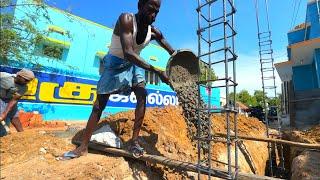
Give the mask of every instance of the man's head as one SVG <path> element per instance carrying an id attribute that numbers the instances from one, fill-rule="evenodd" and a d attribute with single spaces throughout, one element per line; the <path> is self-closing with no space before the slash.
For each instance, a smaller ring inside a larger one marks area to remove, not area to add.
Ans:
<path id="1" fill-rule="evenodd" d="M 151 25 L 155 20 L 158 13 L 160 9 L 161 4 L 161 0 L 139 0 L 138 5 L 139 12 L 141 19 L 143 22 L 143 24 Z"/>
<path id="2" fill-rule="evenodd" d="M 28 83 L 34 79 L 35 77 L 33 72 L 27 69 L 23 68 L 23 69 L 16 73 L 17 77 L 16 75 L 15 82 L 19 84 L 24 85 Z"/>

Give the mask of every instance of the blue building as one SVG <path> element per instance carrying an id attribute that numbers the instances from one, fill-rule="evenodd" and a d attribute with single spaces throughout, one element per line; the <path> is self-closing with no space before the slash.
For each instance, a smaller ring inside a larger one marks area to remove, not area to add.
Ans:
<path id="1" fill-rule="evenodd" d="M 292 126 L 304 128 L 311 125 L 320 124 L 320 46 L 320 1 L 316 0 L 309 0 L 307 6 L 305 23 L 299 25 L 289 32 L 288 33 L 288 45 L 287 49 L 288 55 L 288 61 L 276 64 L 275 65 L 282 82 L 282 92 L 283 96 L 282 101 L 283 106 L 282 109 L 283 113 L 288 115 Z"/>
<path id="2" fill-rule="evenodd" d="M 33 58 L 43 67 L 40 71 L 32 65 L 25 63 L 19 63 L 14 59 L 12 59 L 10 65 L 1 65 L 0 70 L 13 73 L 26 66 L 35 72 L 36 78 L 33 82 L 29 84 L 28 91 L 19 104 L 19 108 L 29 111 L 39 111 L 43 116 L 45 120 L 87 120 L 91 111 L 91 105 L 94 101 L 96 97 L 96 85 L 99 78 L 99 67 L 100 61 L 107 53 L 113 31 L 112 29 L 102 25 L 74 15 L 54 7 L 45 6 L 51 21 L 39 16 L 39 19 L 35 25 L 37 29 L 48 32 L 47 36 L 43 37 L 43 41 L 34 47 L 34 53 Z M 148 93 L 147 102 L 147 107 L 174 105 L 178 105 L 178 100 L 175 93 L 169 86 L 162 82 L 157 75 L 152 72 L 146 72 L 147 89 Z M 153 44 L 149 44 L 140 54 L 147 62 L 160 69 L 165 70 L 167 62 L 171 56 L 162 48 Z M 133 92 L 130 96 L 114 95 L 111 96 L 103 116 L 136 108 L 135 107 L 136 100 Z M 218 108 L 220 107 L 219 99 L 220 95 L 219 88 L 213 91 L 214 97 L 211 104 Z M 25 14 L 15 8 L 12 12 L 17 19 L 28 19 Z M 28 7 L 29 12 L 36 11 L 35 7 Z M 26 0 L 17 0 L 17 4 L 24 2 Z"/>

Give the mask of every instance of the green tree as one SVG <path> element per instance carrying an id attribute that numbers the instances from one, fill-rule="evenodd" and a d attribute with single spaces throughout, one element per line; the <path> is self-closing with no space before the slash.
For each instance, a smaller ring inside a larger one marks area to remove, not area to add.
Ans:
<path id="1" fill-rule="evenodd" d="M 46 20 L 50 21 L 47 10 L 41 0 L 27 1 L 21 4 L 15 4 L 16 1 L 8 0 L 0 0 L 1 15 L 0 16 L 0 34 L 1 38 L 0 47 L 0 56 L 1 64 L 8 64 L 10 60 L 22 61 L 26 61 L 34 63 L 34 59 L 32 57 L 34 50 L 35 45 L 41 42 L 43 39 L 42 37 L 48 33 L 36 29 L 34 25 L 38 21 L 40 16 L 44 17 Z M 18 9 L 19 11 L 24 13 L 25 18 L 21 19 L 16 18 L 13 13 L 13 9 Z M 36 11 L 30 11 L 30 8 L 34 8 Z"/>
<path id="2" fill-rule="evenodd" d="M 278 97 L 270 98 L 268 98 L 268 105 L 271 106 L 275 106 L 280 107 L 281 101 L 281 94 L 278 94 Z"/>
<path id="3" fill-rule="evenodd" d="M 243 103 L 248 106 L 256 106 L 257 104 L 257 103 L 256 99 L 252 96 L 251 96 L 247 90 L 243 90 L 239 92 L 237 96 L 238 97 L 238 101 L 242 102 Z"/>
<path id="4" fill-rule="evenodd" d="M 255 90 L 254 93 L 254 98 L 256 99 L 257 105 L 258 106 L 264 107 L 264 98 L 267 98 L 266 94 L 262 93 L 264 92 L 260 90 Z"/>
<path id="5" fill-rule="evenodd" d="M 200 81 L 204 81 L 209 79 L 210 80 L 216 80 L 217 78 L 213 69 L 210 69 L 205 63 L 200 61 L 200 73 L 201 71 L 200 77 Z"/>
<path id="6" fill-rule="evenodd" d="M 13 0 L 0 0 L 1 15 L 0 16 L 0 35 L 1 39 L 0 44 L 0 60 L 1 64 L 9 64 L 12 59 L 16 62 L 27 63 L 34 65 L 37 67 L 42 67 L 37 61 L 37 56 L 35 54 L 39 55 L 39 52 L 37 52 L 37 46 L 45 42 L 45 37 L 51 33 L 46 30 L 40 30 L 35 26 L 39 20 L 39 19 L 47 21 L 47 23 L 51 23 L 48 11 L 47 12 L 48 6 L 41 0 L 33 0 L 19 1 L 19 5 Z M 53 45 L 46 48 L 44 48 L 46 55 L 50 55 L 51 60 L 59 60 L 58 57 L 61 57 L 61 51 L 58 46 Z M 22 18 L 18 18 L 14 16 L 14 10 L 23 13 Z M 65 14 L 68 19 L 72 20 L 68 14 Z M 69 38 L 70 36 L 69 32 L 65 33 Z"/>

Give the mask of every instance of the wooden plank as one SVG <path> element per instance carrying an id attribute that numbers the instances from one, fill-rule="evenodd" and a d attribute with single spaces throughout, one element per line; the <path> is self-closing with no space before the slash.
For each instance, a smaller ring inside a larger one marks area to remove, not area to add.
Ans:
<path id="1" fill-rule="evenodd" d="M 282 144 L 286 144 L 286 145 L 298 147 L 310 149 L 319 149 L 320 151 L 320 144 L 310 144 L 297 142 L 284 140 L 278 139 L 268 138 L 258 137 L 254 137 L 248 136 L 238 135 L 238 139 L 245 140 L 260 141 L 264 142 L 268 142 Z M 219 137 L 223 137 L 226 138 L 227 136 L 226 134 L 220 133 L 215 133 L 215 136 Z M 231 135 L 231 138 L 235 138 L 235 136 L 233 135 Z"/>
<path id="2" fill-rule="evenodd" d="M 150 162 L 164 165 L 174 169 L 179 169 L 185 171 L 198 172 L 199 169 L 196 164 L 192 164 L 192 163 L 175 160 L 165 157 L 161 156 L 146 154 L 141 157 L 136 160 L 138 160 Z M 132 154 L 122 149 L 119 149 L 108 147 L 99 143 L 91 142 L 89 144 L 89 148 L 93 150 L 95 150 L 106 153 L 114 154 L 114 155 L 126 157 L 135 159 L 137 159 L 132 156 Z M 228 174 L 226 170 L 215 168 L 211 168 L 211 170 L 210 171 L 204 170 L 200 170 L 201 173 L 204 174 L 208 175 L 209 173 L 210 172 L 213 177 L 217 177 L 225 179 L 228 179 Z M 271 177 L 263 176 L 258 176 L 253 174 L 241 173 L 241 171 L 238 175 L 238 179 L 248 179 L 267 180 L 271 180 L 276 179 Z M 73 141 L 72 143 L 79 146 L 82 143 L 78 141 Z"/>

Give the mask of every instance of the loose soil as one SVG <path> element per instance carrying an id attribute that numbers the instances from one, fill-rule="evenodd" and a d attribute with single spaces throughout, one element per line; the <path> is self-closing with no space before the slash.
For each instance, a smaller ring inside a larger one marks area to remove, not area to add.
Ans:
<path id="1" fill-rule="evenodd" d="M 307 150 L 303 148 L 284 146 L 284 150 L 285 160 L 286 169 L 291 169 L 291 179 L 316 179 L 320 177 L 320 152 L 318 151 Z M 291 130 L 283 132 L 283 139 L 299 142 L 305 143 L 316 144 L 320 144 L 320 125 L 312 127 L 310 130 L 302 131 Z"/>
<path id="2" fill-rule="evenodd" d="M 185 172 L 169 169 L 163 166 L 136 161 L 95 152 L 91 152 L 86 156 L 68 161 L 57 161 L 56 158 L 64 152 L 76 148 L 71 143 L 72 133 L 68 133 L 72 128 L 66 131 L 53 131 L 49 127 L 47 131 L 31 129 L 21 133 L 14 133 L 8 136 L 1 138 L 1 179 L 8 179 L 104 179 L 190 179 L 197 177 L 195 173 Z M 141 132 L 141 136 L 140 140 L 147 153 L 152 154 L 165 156 L 173 159 L 197 163 L 197 152 L 195 144 L 188 137 L 187 125 L 184 119 L 182 109 L 175 107 L 167 107 L 165 108 L 148 108 Z M 99 123 L 99 128 L 108 122 L 112 128 L 127 145 L 132 134 L 134 111 L 130 111 L 113 115 Z M 263 175 L 267 157 L 267 149 L 265 143 L 243 141 L 252 158 L 257 169 L 258 174 Z M 256 119 L 239 116 L 238 121 L 239 133 L 243 135 L 264 136 L 265 130 L 264 125 Z M 226 168 L 227 157 L 226 154 L 226 146 L 222 143 L 214 143 L 212 153 L 213 162 L 216 167 Z M 218 132 L 226 132 L 225 117 L 216 115 L 212 117 L 214 130 Z M 240 156 L 239 163 L 242 172 L 251 172 L 248 163 L 239 151 Z M 79 131 L 74 138 L 79 139 L 83 131 Z M 60 136 L 65 132 L 68 136 Z"/>

